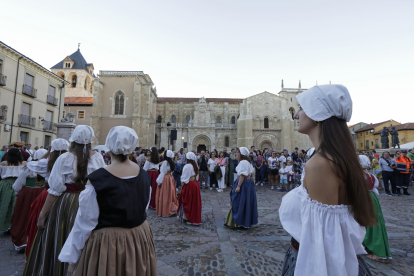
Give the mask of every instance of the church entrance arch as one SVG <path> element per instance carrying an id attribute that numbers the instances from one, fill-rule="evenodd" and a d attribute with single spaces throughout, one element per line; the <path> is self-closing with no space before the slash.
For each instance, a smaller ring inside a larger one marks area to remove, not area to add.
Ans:
<path id="1" fill-rule="evenodd" d="M 270 141 L 267 140 L 263 141 L 260 145 L 260 149 L 265 149 L 265 148 L 269 149 L 271 146 L 273 149 L 273 143 Z"/>
<path id="2" fill-rule="evenodd" d="M 197 152 L 200 152 L 202 150 L 211 150 L 211 139 L 206 135 L 198 135 L 193 139 L 192 144 L 193 148 L 197 150 Z"/>
<path id="3" fill-rule="evenodd" d="M 280 144 L 278 139 L 275 135 L 268 133 L 264 133 L 255 138 L 254 142 L 254 146 L 261 149 L 272 147 L 275 150 L 280 151 Z"/>

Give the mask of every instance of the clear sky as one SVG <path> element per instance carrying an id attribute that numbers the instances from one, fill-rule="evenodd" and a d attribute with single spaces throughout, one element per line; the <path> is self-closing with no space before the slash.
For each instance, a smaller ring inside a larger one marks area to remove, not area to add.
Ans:
<path id="1" fill-rule="evenodd" d="M 3 1 L 2 6 L 0 40 L 48 68 L 54 65 L 77 50 L 77 43 L 81 42 L 81 51 L 87 61 L 93 63 L 96 70 L 130 70 L 143 71 L 150 75 L 156 86 L 160 97 L 214 97 L 243 98 L 265 91 L 279 93 L 282 78 L 286 87 L 297 87 L 300 79 L 304 89 L 316 84 L 339 83 L 348 87 L 354 102 L 353 118 L 350 123 L 364 122 L 372 123 L 393 119 L 400 122 L 414 122 L 414 95 L 413 91 L 414 71 L 414 0 L 359 1 L 288 0 L 282 1 L 211 0 L 91 1 L 24 1 Z"/>

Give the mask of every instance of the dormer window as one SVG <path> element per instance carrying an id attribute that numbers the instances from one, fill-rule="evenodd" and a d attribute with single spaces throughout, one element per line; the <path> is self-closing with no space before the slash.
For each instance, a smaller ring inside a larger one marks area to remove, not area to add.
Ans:
<path id="1" fill-rule="evenodd" d="M 65 68 L 71 68 L 71 63 L 67 62 L 66 64 L 65 62 Z"/>

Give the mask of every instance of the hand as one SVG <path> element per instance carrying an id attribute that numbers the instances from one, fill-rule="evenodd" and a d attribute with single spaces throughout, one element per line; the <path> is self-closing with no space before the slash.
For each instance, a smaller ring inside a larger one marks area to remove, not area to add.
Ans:
<path id="1" fill-rule="evenodd" d="M 44 229 L 45 217 L 39 217 L 37 223 L 38 230 L 39 229 Z"/>
<path id="2" fill-rule="evenodd" d="M 74 271 L 76 267 L 75 265 L 71 264 L 70 264 L 67 271 L 67 276 L 72 276 Z"/>
<path id="3" fill-rule="evenodd" d="M 241 192 L 240 191 L 240 187 L 238 185 L 235 191 L 237 193 Z"/>

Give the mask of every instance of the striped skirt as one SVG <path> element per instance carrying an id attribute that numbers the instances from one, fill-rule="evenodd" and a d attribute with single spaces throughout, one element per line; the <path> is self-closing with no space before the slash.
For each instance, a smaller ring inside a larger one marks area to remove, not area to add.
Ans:
<path id="1" fill-rule="evenodd" d="M 58 259 L 61 250 L 74 224 L 79 205 L 79 193 L 73 193 L 65 192 L 54 203 L 45 221 L 45 228 L 38 230 L 29 255 L 23 275 L 50 276 L 65 276 L 69 265 L 68 263 L 61 263 Z"/>

